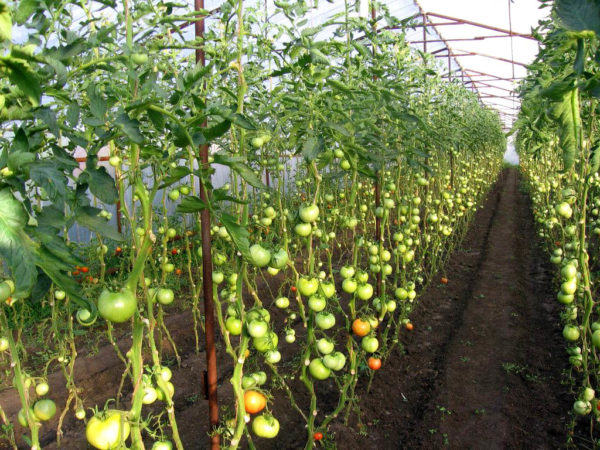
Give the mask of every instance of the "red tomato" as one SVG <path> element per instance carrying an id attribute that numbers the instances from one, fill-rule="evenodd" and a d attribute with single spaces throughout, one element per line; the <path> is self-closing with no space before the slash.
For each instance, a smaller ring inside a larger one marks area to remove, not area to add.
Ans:
<path id="1" fill-rule="evenodd" d="M 315 441 L 319 441 L 323 439 L 323 433 L 319 432 L 315 432 L 317 433 L 314 433 L 314 439 Z"/>

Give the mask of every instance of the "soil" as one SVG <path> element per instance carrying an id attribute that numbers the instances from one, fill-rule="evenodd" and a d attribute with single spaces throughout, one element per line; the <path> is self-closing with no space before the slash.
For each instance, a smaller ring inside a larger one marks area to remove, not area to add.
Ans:
<path id="1" fill-rule="evenodd" d="M 572 397 L 561 381 L 568 364 L 559 322 L 560 307 L 554 298 L 551 272 L 542 250 L 538 248 L 528 198 L 519 188 L 518 170 L 510 169 L 503 173 L 474 219 L 460 247 L 454 252 L 445 268 L 425 290 L 411 316 L 414 330 L 401 332 L 401 343 L 375 376 L 367 393 L 368 377 L 358 384 L 362 416 L 351 415 L 347 426 L 341 416 L 331 424 L 326 440 L 340 449 L 461 448 L 560 448 L 566 440 Z M 189 313 L 170 315 L 168 325 L 182 357 L 181 369 L 173 368 L 178 427 L 186 449 L 207 449 L 208 411 L 202 388 L 205 352 L 194 353 L 193 321 Z M 112 347 L 104 347 L 92 358 L 78 358 L 76 383 L 83 389 L 86 406 L 101 405 L 117 392 L 123 368 Z M 301 449 L 307 437 L 301 417 L 284 401 L 274 403 L 274 413 L 280 421 L 282 431 L 275 441 L 255 439 L 256 448 Z M 44 448 L 85 449 L 84 426 L 69 413 L 65 419 L 60 447 L 56 445 L 55 423 L 46 424 L 42 431 Z M 230 358 L 220 349 L 218 355 L 220 399 L 226 404 L 232 401 Z M 333 410 L 339 393 L 332 380 L 317 384 L 321 411 Z M 9 417 L 14 417 L 20 406 L 13 391 L 0 392 L 0 403 Z M 52 396 L 62 408 L 66 396 L 62 374 L 56 373 L 48 380 L 53 387 Z M 297 380 L 291 384 L 299 406 L 307 405 L 308 399 Z M 283 364 L 290 363 L 295 355 L 284 352 Z M 126 336 L 119 344 L 125 352 L 130 341 Z M 130 393 L 125 389 L 122 403 L 127 406 Z M 442 276 L 448 279 L 447 285 L 437 282 Z M 276 398 L 285 396 L 284 392 L 274 392 Z"/>

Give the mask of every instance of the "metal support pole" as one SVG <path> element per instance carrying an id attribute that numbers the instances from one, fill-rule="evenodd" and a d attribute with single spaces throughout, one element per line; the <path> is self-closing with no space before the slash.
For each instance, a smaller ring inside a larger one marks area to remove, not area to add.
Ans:
<path id="1" fill-rule="evenodd" d="M 427 30 L 426 26 L 427 22 L 427 18 L 425 14 L 422 15 L 423 27 L 423 45 L 424 53 L 428 52 L 427 51 Z"/>
<path id="2" fill-rule="evenodd" d="M 216 450 L 220 448 L 220 436 L 215 432 L 219 423 L 219 416 L 217 386 L 217 367 L 215 341 L 215 315 L 213 297 L 213 290 L 211 244 L 211 237 L 210 233 L 211 221 L 209 208 L 200 211 L 202 246 L 203 295 L 204 303 L 207 373 L 206 377 L 209 407 L 209 414 L 211 437 L 211 449 Z M 201 169 L 206 171 L 210 166 L 208 159 L 208 145 L 204 144 L 199 147 Z M 204 37 L 205 24 L 203 19 L 195 22 L 195 35 L 200 38 Z M 205 54 L 202 46 L 196 49 L 196 62 L 205 65 Z M 200 198 L 208 204 L 208 194 L 203 182 L 200 181 Z M 204 0 L 194 0 L 195 11 L 204 10 Z"/>

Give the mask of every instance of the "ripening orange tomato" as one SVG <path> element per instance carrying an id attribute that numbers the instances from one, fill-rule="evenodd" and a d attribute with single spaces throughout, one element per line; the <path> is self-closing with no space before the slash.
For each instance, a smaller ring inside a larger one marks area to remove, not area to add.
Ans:
<path id="1" fill-rule="evenodd" d="M 246 412 L 250 414 L 254 414 L 260 412 L 265 408 L 266 404 L 266 397 L 261 393 L 253 390 L 249 390 L 244 393 L 244 403 Z"/>
<path id="2" fill-rule="evenodd" d="M 448 279 L 446 277 L 442 277 L 440 281 L 441 281 L 442 284 L 446 284 L 448 283 Z"/>
<path id="3" fill-rule="evenodd" d="M 413 330 L 414 327 L 412 323 L 410 322 L 408 322 L 405 326 L 406 329 L 410 331 Z"/>
<path id="4" fill-rule="evenodd" d="M 368 321 L 358 318 L 356 319 L 355 319 L 352 325 L 352 330 L 356 335 L 361 337 L 365 336 L 369 333 L 371 329 L 371 325 Z"/>
<path id="5" fill-rule="evenodd" d="M 368 360 L 368 365 L 370 369 L 375 370 L 379 370 L 381 367 L 382 363 L 380 358 L 370 357 Z"/>

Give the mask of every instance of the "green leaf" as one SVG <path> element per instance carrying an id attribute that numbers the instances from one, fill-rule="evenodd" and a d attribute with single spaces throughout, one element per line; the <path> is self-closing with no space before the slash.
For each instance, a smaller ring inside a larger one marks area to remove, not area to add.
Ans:
<path id="1" fill-rule="evenodd" d="M 67 180 L 63 173 L 56 168 L 54 163 L 47 161 L 38 161 L 31 164 L 29 173 L 30 177 L 39 187 L 43 188 L 46 193 L 52 202 L 62 204 L 67 196 Z"/>
<path id="2" fill-rule="evenodd" d="M 200 211 L 207 209 L 208 205 L 203 200 L 196 196 L 186 196 L 178 205 L 176 209 L 177 213 L 192 213 Z"/>
<path id="3" fill-rule="evenodd" d="M 226 165 L 241 176 L 244 180 L 254 187 L 261 189 L 266 189 L 266 187 L 258 176 L 245 164 L 244 164 L 242 159 L 238 157 L 232 157 L 222 153 L 213 154 L 215 164 Z"/>
<path id="4" fill-rule="evenodd" d="M 352 90 L 345 84 L 337 80 L 332 79 L 328 79 L 326 83 L 330 85 L 334 89 L 346 94 L 352 95 Z"/>
<path id="5" fill-rule="evenodd" d="M 229 120 L 235 125 L 248 130 L 256 130 L 256 128 L 247 117 L 240 113 L 235 113 L 226 118 Z"/>
<path id="6" fill-rule="evenodd" d="M 35 11 L 38 5 L 38 0 L 20 0 L 15 15 L 16 22 L 19 24 L 24 24 Z"/>
<path id="7" fill-rule="evenodd" d="M 8 157 L 7 165 L 10 170 L 15 171 L 21 170 L 22 167 L 32 163 L 35 159 L 35 154 L 28 152 L 18 152 L 14 153 L 10 153 Z"/>
<path id="8" fill-rule="evenodd" d="M 97 310 L 94 302 L 91 302 L 81 295 L 82 291 L 81 286 L 71 278 L 67 276 L 63 273 L 54 265 L 52 260 L 42 255 L 38 261 L 38 265 L 55 284 L 67 293 L 70 299 L 82 307 L 90 311 L 94 316 Z"/>
<path id="9" fill-rule="evenodd" d="M 164 179 L 162 183 L 159 187 L 159 189 L 163 189 L 170 186 L 185 177 L 191 174 L 190 169 L 184 166 L 177 166 L 177 167 L 169 171 L 169 176 Z"/>
<path id="10" fill-rule="evenodd" d="M 51 227 L 57 230 L 59 230 L 64 227 L 66 222 L 64 212 L 54 205 L 50 205 L 43 208 L 41 212 L 37 214 L 36 219 L 40 228 L 47 227 Z"/>
<path id="11" fill-rule="evenodd" d="M 141 144 L 144 142 L 144 138 L 140 131 L 139 125 L 139 121 L 130 118 L 126 113 L 122 113 L 116 118 L 115 123 L 124 133 L 131 141 L 137 144 Z"/>
<path id="12" fill-rule="evenodd" d="M 103 121 L 107 110 L 107 105 L 106 101 L 102 98 L 100 93 L 98 91 L 96 86 L 91 84 L 87 90 L 88 98 L 90 102 L 90 110 L 95 117 Z"/>
<path id="13" fill-rule="evenodd" d="M 249 248 L 249 234 L 246 228 L 240 225 L 235 217 L 227 213 L 223 213 L 220 217 L 220 221 L 227 230 L 238 251 L 248 260 L 251 260 Z"/>
<path id="14" fill-rule="evenodd" d="M 0 57 L 0 67 L 3 65 L 9 69 L 8 72 L 10 81 L 18 87 L 28 99 L 33 106 L 38 106 L 41 98 L 41 88 L 38 77 L 26 61 L 9 57 Z"/>
<path id="15" fill-rule="evenodd" d="M 28 221 L 28 217 L 22 205 L 13 195 L 9 189 L 1 189 L 0 194 L 0 255 L 10 269 L 15 286 L 14 298 L 25 298 L 33 287 L 37 276 L 37 270 L 35 266 L 35 244 L 24 231 Z"/>
<path id="16" fill-rule="evenodd" d="M 85 171 L 80 174 L 79 179 L 81 181 L 88 184 L 92 193 L 102 201 L 109 204 L 112 204 L 116 202 L 118 198 L 118 192 L 113 178 L 108 173 L 105 168 L 101 166 L 96 168 L 89 165 L 85 170 Z"/>
<path id="17" fill-rule="evenodd" d="M 76 103 L 70 103 L 67 109 L 66 116 L 66 120 L 67 124 L 73 128 L 76 127 L 79 121 L 80 109 L 78 104 Z"/>
<path id="18" fill-rule="evenodd" d="M 166 122 L 166 121 L 162 113 L 156 111 L 148 108 L 147 112 L 148 116 L 156 129 L 159 130 L 164 130 Z"/>
<path id="19" fill-rule="evenodd" d="M 564 95 L 563 99 L 555 105 L 553 112 L 558 121 L 559 146 L 562 151 L 563 164 L 565 171 L 571 168 L 575 161 L 578 148 L 579 138 L 579 134 L 581 131 L 581 121 L 579 108 L 578 89 L 573 89 Z"/>
<path id="20" fill-rule="evenodd" d="M 230 129 L 231 125 L 231 121 L 225 120 L 215 125 L 202 129 L 202 133 L 206 140 L 206 141 L 210 141 L 219 137 L 223 135 Z"/>
<path id="21" fill-rule="evenodd" d="M 89 206 L 83 206 L 75 209 L 75 220 L 81 225 L 103 236 L 116 241 L 123 241 L 124 237 L 109 224 L 107 223 L 106 219 L 98 216 L 100 209 Z"/>
<path id="22" fill-rule="evenodd" d="M 318 158 L 319 154 L 324 150 L 325 146 L 325 142 L 321 136 L 309 136 L 307 140 L 304 142 L 301 153 L 304 157 L 306 161 L 310 162 Z"/>
<path id="23" fill-rule="evenodd" d="M 325 122 L 323 125 L 334 130 L 347 137 L 351 136 L 351 134 L 343 125 L 331 122 Z"/>
<path id="24" fill-rule="evenodd" d="M 600 3 L 596 0 L 555 0 L 555 11 L 562 26 L 567 29 L 573 31 L 581 31 L 590 30 L 600 34 Z"/>
<path id="25" fill-rule="evenodd" d="M 211 201 L 214 202 L 228 201 L 239 204 L 248 204 L 250 201 L 245 201 L 231 196 L 227 194 L 227 190 L 223 189 L 216 189 L 212 191 Z"/>
<path id="26" fill-rule="evenodd" d="M 12 21 L 11 14 L 10 10 L 5 3 L 5 2 L 0 0 L 0 42 L 5 41 L 10 41 L 12 36 Z"/>
<path id="27" fill-rule="evenodd" d="M 39 108 L 34 112 L 34 116 L 43 122 L 47 126 L 50 131 L 55 137 L 60 138 L 60 134 L 59 127 L 56 116 L 55 112 L 48 108 Z"/>
<path id="28" fill-rule="evenodd" d="M 72 253 L 72 252 L 66 244 L 64 240 L 60 235 L 56 234 L 54 228 L 39 227 L 31 230 L 32 235 L 35 236 L 36 240 L 41 243 L 46 250 L 56 258 L 61 270 L 67 271 L 72 270 L 72 267 L 79 265 L 84 265 L 84 262 Z"/>
<path id="29" fill-rule="evenodd" d="M 311 48 L 310 51 L 310 56 L 313 63 L 318 63 L 326 65 L 329 65 L 329 61 L 328 57 L 319 50 L 315 48 Z"/>

